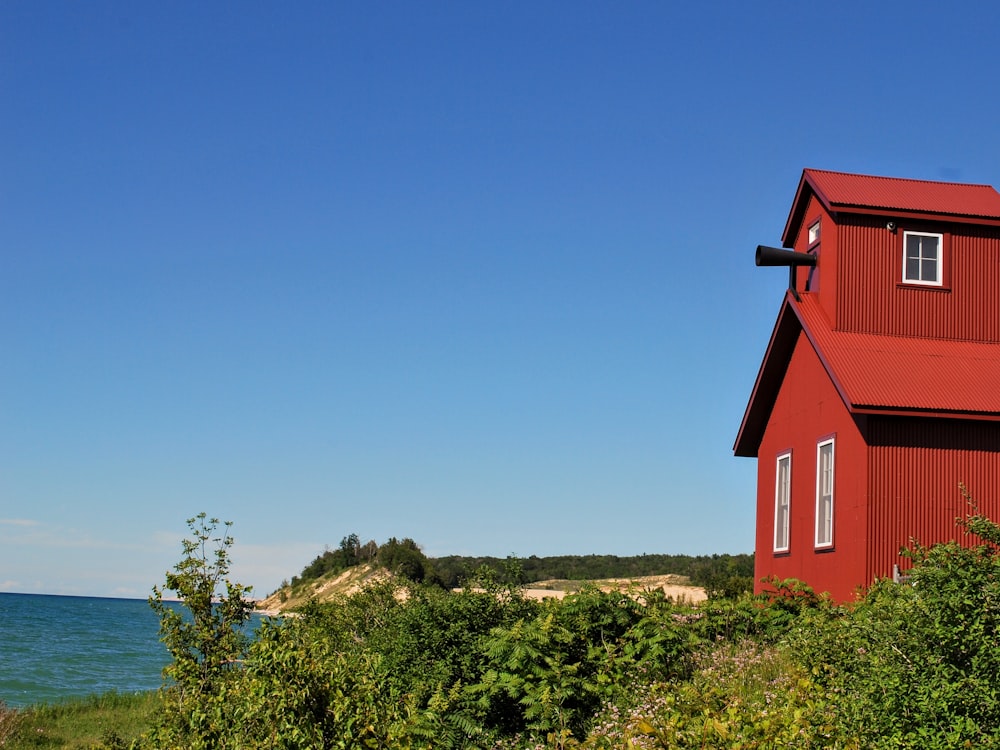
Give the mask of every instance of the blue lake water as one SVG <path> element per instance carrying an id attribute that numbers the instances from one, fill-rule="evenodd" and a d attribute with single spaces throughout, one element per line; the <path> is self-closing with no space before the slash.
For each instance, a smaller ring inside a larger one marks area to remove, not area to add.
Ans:
<path id="1" fill-rule="evenodd" d="M 157 689 L 162 683 L 162 670 L 169 662 L 169 655 L 159 639 L 158 619 L 145 600 L 0 593 L 0 701 L 15 707 L 116 690 L 125 693 Z"/>
<path id="2" fill-rule="evenodd" d="M 0 698 L 11 707 L 109 691 L 130 692 L 154 689 L 160 686 L 162 669 L 169 661 L 168 652 L 159 641 L 157 617 L 145 600 L 11 594 L 0 594 Z"/>

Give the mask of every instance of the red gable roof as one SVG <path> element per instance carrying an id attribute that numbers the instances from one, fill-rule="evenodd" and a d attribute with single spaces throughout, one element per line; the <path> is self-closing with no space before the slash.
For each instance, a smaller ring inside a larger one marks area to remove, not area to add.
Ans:
<path id="1" fill-rule="evenodd" d="M 1000 344 L 893 336 L 835 331 L 812 295 L 802 295 L 800 300 L 787 293 L 734 446 L 735 455 L 755 457 L 799 333 L 804 334 L 816 352 L 849 411 L 853 413 L 897 414 L 1000 421 Z"/>
<path id="2" fill-rule="evenodd" d="M 861 175 L 805 168 L 782 237 L 784 247 L 791 247 L 799 230 L 810 194 L 815 195 L 827 210 L 833 213 L 861 213 L 1000 225 L 1000 194 L 993 187 L 986 185 L 940 182 Z"/>

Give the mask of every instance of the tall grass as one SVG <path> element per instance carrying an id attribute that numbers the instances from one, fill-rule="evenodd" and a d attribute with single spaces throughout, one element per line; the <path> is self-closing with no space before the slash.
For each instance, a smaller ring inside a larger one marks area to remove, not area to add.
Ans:
<path id="1" fill-rule="evenodd" d="M 72 750 L 92 750 L 97 747 L 115 750 L 127 747 L 153 724 L 161 699 L 157 692 L 130 694 L 110 692 L 104 694 L 27 707 L 21 710 L 0 709 L 0 746 L 7 750 L 25 750 L 29 748 L 68 748 Z M 3 727 L 8 719 L 14 730 L 5 738 Z"/>
<path id="2" fill-rule="evenodd" d="M 18 727 L 21 721 L 21 715 L 15 710 L 7 707 L 3 701 L 0 701 L 0 747 L 9 747 L 8 743 L 11 738 L 16 735 Z"/>

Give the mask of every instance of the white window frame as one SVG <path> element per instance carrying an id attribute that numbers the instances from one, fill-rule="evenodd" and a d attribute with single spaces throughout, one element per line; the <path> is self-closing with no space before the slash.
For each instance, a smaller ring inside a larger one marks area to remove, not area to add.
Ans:
<path id="1" fill-rule="evenodd" d="M 816 475 L 815 545 L 816 548 L 828 548 L 833 546 L 834 540 L 835 456 L 835 438 L 829 438 L 817 442 Z"/>
<path id="2" fill-rule="evenodd" d="M 902 247 L 902 281 L 906 284 L 943 287 L 943 270 L 944 238 L 943 234 L 927 232 L 904 231 Z M 909 278 L 907 273 L 908 246 L 910 237 L 931 237 L 937 239 L 937 253 L 935 270 L 936 280 L 926 280 L 922 278 L 922 270 L 917 278 Z"/>
<path id="3" fill-rule="evenodd" d="M 791 472 L 791 452 L 786 452 L 777 456 L 776 462 L 775 483 L 774 541 L 773 552 L 787 552 L 790 548 Z M 786 463 L 783 471 L 782 463 Z"/>
<path id="4" fill-rule="evenodd" d="M 813 223 L 809 225 L 807 232 L 807 245 L 810 247 L 819 242 L 821 237 L 821 219 L 816 219 Z"/>

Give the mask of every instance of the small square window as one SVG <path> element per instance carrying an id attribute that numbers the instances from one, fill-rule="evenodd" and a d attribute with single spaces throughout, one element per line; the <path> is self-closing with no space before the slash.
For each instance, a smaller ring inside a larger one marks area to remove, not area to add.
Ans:
<path id="1" fill-rule="evenodd" d="M 942 286 L 942 261 L 943 235 L 935 234 L 912 232 L 904 232 L 903 241 L 903 283 Z"/>
<path id="2" fill-rule="evenodd" d="M 818 220 L 809 226 L 808 231 L 808 244 L 811 246 L 820 240 L 820 221 Z"/>

